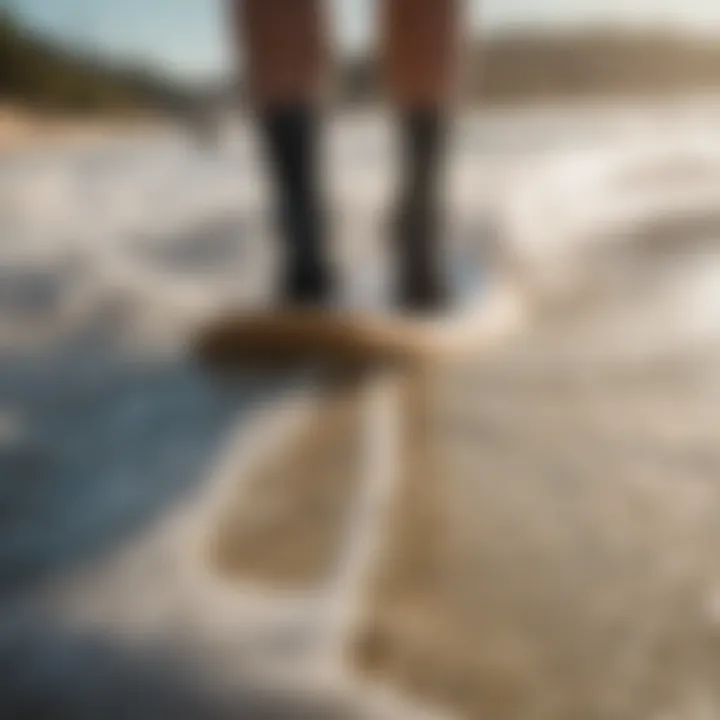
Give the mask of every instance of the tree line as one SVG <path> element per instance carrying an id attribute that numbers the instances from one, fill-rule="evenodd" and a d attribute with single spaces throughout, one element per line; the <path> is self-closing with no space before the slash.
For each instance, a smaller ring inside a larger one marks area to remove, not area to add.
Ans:
<path id="1" fill-rule="evenodd" d="M 463 94 L 467 99 L 487 103 L 516 102 L 605 95 L 632 95 L 720 88 L 720 42 L 687 37 L 668 31 L 631 31 L 612 28 L 558 32 L 520 32 L 492 35 L 470 44 L 466 54 Z M 161 75 L 141 68 L 120 67 L 108 61 L 69 50 L 28 31 L 8 12 L 0 13 L 0 100 L 14 101 L 42 109 L 87 112 L 110 112 L 158 109 L 173 111 L 193 111 L 207 103 L 231 103 L 238 87 L 190 88 Z M 350 60 L 339 69 L 336 78 L 337 95 L 346 102 L 369 102 L 381 97 L 379 74 L 371 58 Z"/>
<path id="2" fill-rule="evenodd" d="M 141 68 L 121 67 L 104 60 L 64 48 L 58 43 L 28 31 L 8 11 L 0 12 L 0 101 L 14 102 L 44 111 L 114 112 L 156 108 L 179 108 L 189 102 L 187 90 L 168 80 Z"/>

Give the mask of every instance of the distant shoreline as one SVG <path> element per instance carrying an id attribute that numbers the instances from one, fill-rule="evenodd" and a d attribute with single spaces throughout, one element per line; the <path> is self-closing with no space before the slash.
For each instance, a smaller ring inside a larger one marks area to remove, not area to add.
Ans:
<path id="1" fill-rule="evenodd" d="M 53 115 L 37 113 L 14 106 L 0 105 L 0 154 L 17 150 L 32 149 L 56 146 L 60 144 L 94 142 L 142 129 L 144 131 L 158 126 L 158 119 L 150 116 L 103 116 Z"/>
<path id="2" fill-rule="evenodd" d="M 84 145 L 103 142 L 115 138 L 131 136 L 136 133 L 160 133 L 184 128 L 189 132 L 188 117 L 146 113 L 100 114 L 51 114 L 24 108 L 18 105 L 0 104 L 0 156 L 19 151 L 27 151 L 79 144 Z M 535 96 L 481 100 L 459 97 L 458 102 L 459 113 L 472 115 L 479 112 L 486 115 L 567 111 L 586 113 L 657 107 L 703 105 L 709 109 L 720 109 L 720 89 L 715 87 L 649 92 L 589 92 L 584 94 Z M 328 117 L 347 114 L 383 113 L 390 110 L 389 104 L 377 99 L 360 101 L 331 103 L 327 108 Z M 236 117 L 239 123 L 248 117 L 249 110 L 239 108 L 234 114 L 222 113 L 220 121 L 226 123 L 230 117 Z"/>

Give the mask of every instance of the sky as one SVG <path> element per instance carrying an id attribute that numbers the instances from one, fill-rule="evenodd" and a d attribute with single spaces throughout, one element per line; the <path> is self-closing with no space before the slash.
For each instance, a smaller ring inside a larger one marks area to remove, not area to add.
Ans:
<path id="1" fill-rule="evenodd" d="M 0 0 L 13 8 L 35 28 L 110 56 L 135 61 L 187 79 L 203 79 L 224 74 L 232 67 L 223 0 Z M 553 25 L 603 22 L 649 25 L 673 25 L 701 32 L 720 29 L 720 2 L 716 0 L 481 0 L 469 0 L 473 27 L 491 29 L 519 25 Z M 340 47 L 351 51 L 363 48 L 372 36 L 372 11 L 376 0 L 328 0 L 334 11 L 336 34 Z"/>

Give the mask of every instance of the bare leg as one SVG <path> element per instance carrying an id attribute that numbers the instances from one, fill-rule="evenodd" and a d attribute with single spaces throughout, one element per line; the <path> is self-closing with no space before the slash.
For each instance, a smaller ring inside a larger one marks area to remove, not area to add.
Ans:
<path id="1" fill-rule="evenodd" d="M 440 240 L 439 178 L 447 121 L 456 78 L 459 34 L 458 30 L 461 0 L 385 0 L 383 59 L 389 92 L 399 111 L 403 144 L 403 173 L 396 237 L 400 300 L 408 309 L 425 310 L 443 307 L 448 291 L 444 277 Z"/>
<path id="2" fill-rule="evenodd" d="M 326 262 L 323 211 L 318 179 L 317 138 L 319 121 L 317 104 L 322 86 L 327 54 L 323 0 L 232 0 L 240 44 L 244 49 L 249 89 L 257 109 L 276 188 L 279 223 L 285 246 L 285 265 L 282 291 L 285 301 L 302 303 L 322 302 L 330 292 L 331 278 Z"/>

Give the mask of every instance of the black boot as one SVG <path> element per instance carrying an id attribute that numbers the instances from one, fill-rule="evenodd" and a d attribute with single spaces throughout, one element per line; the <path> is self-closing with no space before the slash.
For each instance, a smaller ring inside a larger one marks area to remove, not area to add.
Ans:
<path id="1" fill-rule="evenodd" d="M 301 106 L 290 106 L 266 111 L 261 120 L 276 189 L 280 230 L 284 243 L 284 267 L 280 290 L 283 301 L 292 304 L 322 304 L 328 301 L 332 292 L 332 281 L 325 254 L 325 228 L 317 172 L 317 137 L 318 119 L 312 108 Z"/>
<path id="2" fill-rule="evenodd" d="M 437 110 L 414 110 L 403 117 L 401 130 L 403 143 L 402 170 L 402 184 L 395 239 L 398 284 L 397 291 L 399 305 L 407 310 L 423 312 L 443 309 L 449 301 L 440 240 L 440 216 L 438 190 L 439 169 L 444 147 L 445 124 L 443 115 Z"/>

